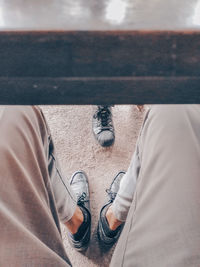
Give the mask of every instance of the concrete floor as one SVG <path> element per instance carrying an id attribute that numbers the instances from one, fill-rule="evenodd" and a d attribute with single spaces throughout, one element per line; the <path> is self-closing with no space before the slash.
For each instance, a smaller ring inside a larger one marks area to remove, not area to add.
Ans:
<path id="1" fill-rule="evenodd" d="M 75 251 L 68 244 L 64 227 L 63 228 L 63 239 L 69 257 L 74 267 L 92 266 L 108 266 L 112 255 L 113 249 L 109 251 L 104 251 L 99 247 L 96 235 L 96 230 L 99 213 L 101 207 L 105 201 L 105 189 L 108 188 L 115 174 L 120 170 L 126 170 L 129 164 L 134 149 L 138 134 L 143 118 L 144 112 L 139 112 L 135 106 L 123 105 L 113 107 L 113 119 L 115 128 L 116 138 L 114 145 L 109 148 L 103 148 L 96 143 L 91 128 L 91 122 L 93 110 L 93 106 L 41 106 L 49 124 L 57 150 L 58 157 L 60 161 L 63 171 L 67 178 L 70 178 L 73 173 L 78 170 L 84 170 L 88 175 L 90 187 L 91 210 L 92 216 L 92 233 L 90 245 L 86 253 L 82 254 Z"/>

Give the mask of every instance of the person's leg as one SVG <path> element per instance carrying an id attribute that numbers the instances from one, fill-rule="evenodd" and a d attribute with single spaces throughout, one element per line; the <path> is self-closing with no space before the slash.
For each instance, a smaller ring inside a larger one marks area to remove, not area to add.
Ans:
<path id="1" fill-rule="evenodd" d="M 65 223 L 66 226 L 71 233 L 72 234 L 76 234 L 79 228 L 83 222 L 84 221 L 84 217 L 82 212 L 80 208 L 77 206 L 75 211 L 72 217 L 67 221 Z"/>
<path id="2" fill-rule="evenodd" d="M 106 106 L 98 105 L 100 106 L 95 106 L 95 108 L 92 120 L 92 128 L 94 136 L 97 141 L 101 146 L 106 147 L 111 146 L 114 142 L 115 138 L 115 134 L 114 129 L 112 118 L 112 107 L 110 106 Z"/>
<path id="3" fill-rule="evenodd" d="M 125 222 L 128 212 L 132 202 L 136 186 L 136 183 L 140 168 L 140 162 L 138 153 L 138 149 L 137 145 L 130 165 L 128 169 L 127 173 L 120 172 L 121 175 L 115 177 L 108 192 L 108 196 L 112 196 L 111 197 L 106 205 L 104 205 L 100 213 L 99 223 L 101 227 L 102 233 L 98 235 L 101 242 L 106 243 L 112 244 L 117 241 L 119 234 L 121 231 L 121 227 L 118 227 Z M 113 240 L 109 239 L 109 242 L 107 241 L 106 232 L 108 236 L 112 233 Z M 112 187 L 117 181 L 118 187 Z M 104 230 L 107 228 L 108 230 Z"/>
<path id="4" fill-rule="evenodd" d="M 72 220 L 68 220 L 65 224 L 69 230 L 68 237 L 70 244 L 78 251 L 82 251 L 86 250 L 89 244 L 91 231 L 91 217 L 90 210 L 89 189 L 89 185 L 87 175 L 82 171 L 76 171 L 72 176 L 70 180 L 70 186 L 75 194 L 76 196 L 77 202 L 77 206 L 75 214 L 71 219 Z"/>
<path id="5" fill-rule="evenodd" d="M 68 238 L 70 245 L 78 251 L 82 251 L 86 250 L 89 244 L 90 239 L 91 219 L 89 200 L 89 186 L 87 177 L 85 173 L 81 171 L 77 171 L 70 179 L 70 183 L 62 177 L 62 181 L 61 186 L 56 185 L 52 183 L 52 188 L 54 192 L 54 195 L 56 199 L 56 208 L 60 206 L 59 215 L 60 219 L 67 228 L 68 230 Z M 71 195 L 75 194 L 75 209 L 73 203 L 70 204 L 71 200 Z M 56 177 L 59 181 L 61 173 L 59 169 L 59 177 Z M 64 191 L 61 195 L 62 189 L 63 187 Z M 66 200 L 66 194 L 69 197 Z"/>
<path id="6" fill-rule="evenodd" d="M 200 181 L 199 177 L 200 169 L 200 105 L 157 105 L 152 108 L 144 125 L 139 140 L 139 146 L 140 170 L 136 185 L 135 191 L 122 234 L 116 248 L 111 262 L 111 266 L 174 266 L 178 267 L 193 266 L 200 266 L 200 232 L 199 228 L 200 222 L 200 204 L 199 200 L 200 190 Z"/>
<path id="7" fill-rule="evenodd" d="M 101 244 L 107 248 L 113 245 L 117 240 L 119 236 L 122 229 L 121 224 L 115 217 L 114 220 L 114 229 L 109 225 L 113 222 L 109 220 L 107 216 L 109 208 L 110 208 L 116 196 L 119 189 L 121 180 L 122 180 L 125 173 L 126 172 L 120 171 L 114 178 L 111 184 L 109 189 L 106 190 L 108 199 L 106 203 L 103 206 L 100 212 L 97 231 L 98 238 Z"/>
<path id="8" fill-rule="evenodd" d="M 0 253 L 0 266 L 36 266 L 40 267 L 47 266 L 68 266 L 70 262 L 66 254 L 61 237 L 59 219 L 53 192 L 48 170 L 48 159 L 47 155 L 48 139 L 48 134 L 45 121 L 39 109 L 35 107 L 8 107 L 3 110 L 0 117 L 0 185 L 0 226 L 1 230 Z M 73 213 L 73 208 L 70 212 Z M 74 201 L 74 208 L 76 206 Z"/>
<path id="9" fill-rule="evenodd" d="M 89 186 L 87 177 L 85 173 L 81 171 L 77 171 L 71 178 L 69 182 L 65 177 L 60 167 L 58 159 L 56 155 L 54 144 L 47 124 L 47 127 L 49 134 L 48 138 L 49 142 L 47 154 L 48 154 L 48 169 L 53 192 L 59 217 L 61 221 L 69 230 L 68 239 L 70 243 L 76 250 L 81 251 L 85 250 L 89 246 L 90 236 L 91 220 L 89 200 Z"/>
<path id="10" fill-rule="evenodd" d="M 140 169 L 140 161 L 139 156 L 138 145 L 137 145 L 127 172 L 126 173 L 123 177 L 120 184 L 119 190 L 113 203 L 109 209 L 108 213 L 110 213 L 108 215 L 112 221 L 111 223 L 108 219 L 109 224 L 114 224 L 115 221 L 114 218 L 116 218 L 116 225 L 120 222 L 125 222 L 130 207 L 132 202 L 136 186 L 136 184 Z M 115 227 L 114 225 L 112 226 Z"/>
<path id="11" fill-rule="evenodd" d="M 37 107 L 10 107 L 3 110 L 0 114 L 0 160 L 1 164 L 0 173 L 0 223 L 1 231 L 0 254 L 0 265 L 5 266 L 23 266 L 28 265 L 41 267 L 46 266 L 67 266 L 70 262 L 66 254 L 61 237 L 60 229 L 59 218 L 65 223 L 72 221 L 77 217 L 77 222 L 75 228 L 71 228 L 72 233 L 81 227 L 81 223 L 82 217 L 74 196 L 70 187 L 60 174 L 57 163 L 52 152 L 52 145 L 49 131 L 42 113 Z"/>
<path id="12" fill-rule="evenodd" d="M 108 204 L 102 208 L 103 212 L 101 210 L 99 222 L 102 229 L 102 233 L 98 235 L 101 242 L 106 243 L 112 244 L 117 241 L 117 239 L 121 230 L 120 225 L 123 225 L 126 220 L 127 215 L 133 199 L 136 187 L 136 183 L 139 175 L 141 162 L 140 164 L 139 150 L 138 145 L 139 139 L 138 141 L 132 159 L 127 172 L 122 176 L 120 176 L 120 181 L 118 178 L 119 186 L 116 191 L 116 186 L 114 189 L 114 198 L 108 200 Z M 109 239 L 109 243 L 105 233 L 112 233 L 113 240 Z M 144 123 L 148 115 L 149 109 L 145 116 Z M 102 228 L 110 229 L 106 231 Z M 111 186 L 111 187 L 113 191 L 113 187 Z M 113 182 L 115 181 L 115 177 Z M 102 218 L 102 223 L 101 221 Z"/>

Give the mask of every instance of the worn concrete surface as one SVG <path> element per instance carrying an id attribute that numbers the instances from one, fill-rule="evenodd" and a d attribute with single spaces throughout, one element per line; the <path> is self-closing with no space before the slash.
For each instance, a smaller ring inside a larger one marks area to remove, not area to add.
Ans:
<path id="1" fill-rule="evenodd" d="M 115 174 L 120 170 L 126 170 L 129 164 L 133 152 L 144 113 L 137 110 L 136 106 L 123 105 L 113 107 L 113 117 L 116 135 L 116 139 L 114 145 L 109 148 L 103 148 L 97 144 L 93 136 L 91 127 L 91 123 L 93 108 L 92 106 L 42 106 L 51 130 L 57 150 L 58 157 L 64 173 L 68 179 L 77 170 L 84 170 L 88 176 L 90 185 L 92 222 L 92 233 L 90 245 L 86 253 L 82 254 L 75 251 L 68 244 L 64 227 L 63 228 L 63 237 L 65 246 L 70 259 L 74 267 L 92 266 L 101 266 L 105 267 L 109 265 L 113 250 L 109 251 L 104 251 L 99 247 L 96 235 L 96 228 L 100 209 L 104 202 L 106 194 L 104 189 L 108 188 Z"/>

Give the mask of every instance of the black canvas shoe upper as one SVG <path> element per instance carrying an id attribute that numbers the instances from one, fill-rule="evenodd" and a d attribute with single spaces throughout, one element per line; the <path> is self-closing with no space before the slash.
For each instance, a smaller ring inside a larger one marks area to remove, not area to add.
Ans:
<path id="1" fill-rule="evenodd" d="M 115 138 L 114 129 L 112 118 L 111 106 L 97 106 L 93 116 L 92 125 L 93 132 L 96 139 L 100 145 L 104 147 L 109 146 L 111 146 L 113 143 Z"/>
<path id="2" fill-rule="evenodd" d="M 85 173 L 81 171 L 77 171 L 79 172 L 74 173 L 71 178 L 70 180 L 70 184 L 77 198 L 77 204 L 80 208 L 83 214 L 84 220 L 80 227 L 79 228 L 77 233 L 73 235 L 70 233 L 68 233 L 68 238 L 70 243 L 76 250 L 81 251 L 85 250 L 88 246 L 90 240 L 91 224 L 90 204 L 89 201 L 89 186 L 87 177 Z"/>
<path id="3" fill-rule="evenodd" d="M 125 172 L 121 171 L 116 175 L 111 184 L 110 188 L 106 190 L 108 198 L 108 199 L 107 203 L 103 206 L 100 212 L 100 216 L 99 219 L 97 232 L 100 243 L 107 246 L 111 246 L 116 242 L 120 235 L 121 231 L 123 227 L 123 224 L 119 226 L 116 230 L 112 231 L 109 227 L 106 217 L 106 213 L 108 209 L 114 200 L 116 196 L 119 189 L 121 180 Z"/>

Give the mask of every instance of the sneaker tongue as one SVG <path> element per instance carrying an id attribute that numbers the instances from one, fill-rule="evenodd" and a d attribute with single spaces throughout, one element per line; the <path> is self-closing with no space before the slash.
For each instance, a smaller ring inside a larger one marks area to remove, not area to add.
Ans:
<path id="1" fill-rule="evenodd" d="M 104 111 L 100 111 L 99 113 L 102 120 L 102 121 L 107 120 L 107 113 L 104 109 Z"/>

